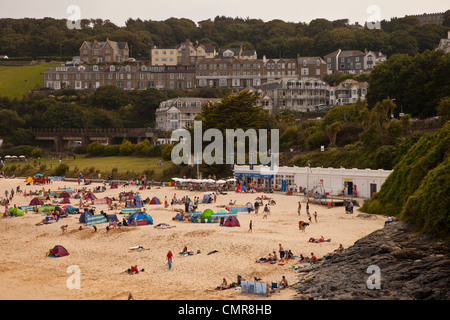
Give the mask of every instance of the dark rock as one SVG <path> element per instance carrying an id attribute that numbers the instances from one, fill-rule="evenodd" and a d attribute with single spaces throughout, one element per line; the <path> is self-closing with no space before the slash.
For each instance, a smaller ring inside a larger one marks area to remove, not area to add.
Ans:
<path id="1" fill-rule="evenodd" d="M 359 240 L 351 247 L 340 253 L 330 254 L 319 260 L 317 264 L 311 267 L 299 270 L 300 281 L 294 286 L 298 293 L 297 298 L 302 299 L 309 294 L 315 299 L 340 299 L 409 300 L 413 299 L 434 300 L 446 300 L 450 295 L 450 246 L 448 242 L 418 233 L 413 233 L 410 225 L 400 221 L 395 221 Z M 372 278 L 373 273 L 367 273 L 368 266 L 379 266 L 381 289 L 368 289 L 367 281 Z"/>

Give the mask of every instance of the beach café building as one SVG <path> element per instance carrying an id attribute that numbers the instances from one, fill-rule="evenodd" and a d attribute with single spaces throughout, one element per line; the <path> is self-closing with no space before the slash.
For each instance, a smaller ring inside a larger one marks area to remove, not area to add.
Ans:
<path id="1" fill-rule="evenodd" d="M 309 191 L 323 195 L 346 195 L 355 196 L 363 198 L 369 198 L 379 191 L 381 186 L 392 171 L 380 169 L 376 170 L 368 169 L 358 169 L 310 167 L 299 167 L 295 166 L 291 167 L 286 166 L 282 167 L 254 166 L 251 170 L 249 165 L 234 165 L 234 175 L 237 181 L 249 186 L 252 185 L 266 190 L 272 188 L 277 191 L 281 191 L 286 192 L 290 190 L 300 192 Z"/>

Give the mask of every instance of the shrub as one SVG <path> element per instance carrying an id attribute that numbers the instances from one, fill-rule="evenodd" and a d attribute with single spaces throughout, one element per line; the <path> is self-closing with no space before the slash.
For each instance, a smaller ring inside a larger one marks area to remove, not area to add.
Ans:
<path id="1" fill-rule="evenodd" d="M 134 147 L 132 143 L 128 140 L 124 140 L 122 144 L 120 146 L 120 155 L 125 156 L 131 155 L 133 153 L 134 149 Z"/>
<path id="2" fill-rule="evenodd" d="M 135 149 L 135 151 L 136 155 L 143 156 L 147 155 L 146 154 L 146 151 L 147 149 L 150 145 L 150 141 L 147 139 L 144 140 L 136 144 Z"/>
<path id="3" fill-rule="evenodd" d="M 98 142 L 99 141 L 95 141 L 91 143 L 90 143 L 87 149 L 87 151 L 88 155 L 93 156 L 98 156 L 103 154 L 103 145 Z"/>
<path id="4" fill-rule="evenodd" d="M 54 173 L 55 176 L 64 176 L 69 170 L 69 169 L 68 165 L 62 163 L 57 167 L 55 168 Z"/>
<path id="5" fill-rule="evenodd" d="M 163 149 L 164 146 L 162 145 L 150 145 L 146 150 L 146 156 L 149 157 L 161 157 L 161 153 Z"/>
<path id="6" fill-rule="evenodd" d="M 172 144 L 167 144 L 163 149 L 161 153 L 162 158 L 167 161 L 171 160 L 171 156 L 172 150 L 174 147 L 174 145 Z"/>
<path id="7" fill-rule="evenodd" d="M 107 145 L 109 146 L 105 146 L 103 150 L 103 155 L 106 156 L 118 156 L 120 153 L 120 145 Z"/>

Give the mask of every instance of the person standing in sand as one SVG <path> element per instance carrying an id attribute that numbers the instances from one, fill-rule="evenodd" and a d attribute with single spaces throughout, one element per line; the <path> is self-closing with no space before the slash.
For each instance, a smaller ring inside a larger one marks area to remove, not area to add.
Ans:
<path id="1" fill-rule="evenodd" d="M 169 270 L 171 270 L 171 268 L 173 260 L 172 261 L 173 255 L 172 253 L 169 249 L 169 252 L 167 254 L 167 258 Z"/>
<path id="2" fill-rule="evenodd" d="M 248 232 L 252 232 L 252 220 L 250 220 L 249 227 L 249 228 Z"/>
<path id="3" fill-rule="evenodd" d="M 299 200 L 298 205 L 298 214 L 300 217 L 301 211 L 301 203 Z"/>
<path id="4" fill-rule="evenodd" d="M 315 223 L 318 223 L 317 216 L 317 211 L 315 211 L 314 215 Z"/>
<path id="5" fill-rule="evenodd" d="M 285 254 L 285 251 L 282 245 L 281 244 L 280 242 L 279 247 L 280 259 L 283 259 Z"/>

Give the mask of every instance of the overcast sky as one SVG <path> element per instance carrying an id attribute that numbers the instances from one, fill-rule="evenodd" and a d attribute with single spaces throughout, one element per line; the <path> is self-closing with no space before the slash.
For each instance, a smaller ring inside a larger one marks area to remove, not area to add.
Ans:
<path id="1" fill-rule="evenodd" d="M 81 19 L 100 18 L 104 20 L 108 19 L 119 26 L 123 26 L 128 18 L 139 18 L 143 20 L 164 20 L 172 17 L 179 18 L 187 18 L 195 22 L 208 19 L 212 20 L 218 15 L 222 16 L 261 19 L 265 21 L 276 19 L 292 22 L 303 22 L 308 23 L 315 18 L 324 18 L 331 20 L 348 18 L 351 23 L 358 22 L 362 24 L 367 21 L 375 21 L 374 17 L 379 13 L 380 20 L 414 14 L 442 12 L 450 9 L 449 0 L 332 0 L 311 1 L 299 0 L 220 0 L 162 0 L 158 1 L 150 0 L 43 0 L 36 1 L 30 0 L 0 0 L 0 18 L 38 18 L 49 17 L 61 19 L 69 19 L 74 11 L 67 13 L 67 8 L 72 5 L 77 5 L 80 9 Z M 376 6 L 375 10 L 370 8 Z"/>

